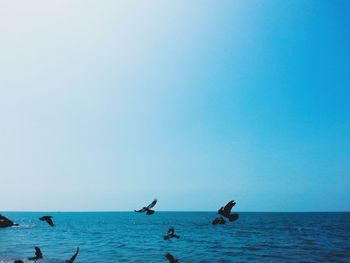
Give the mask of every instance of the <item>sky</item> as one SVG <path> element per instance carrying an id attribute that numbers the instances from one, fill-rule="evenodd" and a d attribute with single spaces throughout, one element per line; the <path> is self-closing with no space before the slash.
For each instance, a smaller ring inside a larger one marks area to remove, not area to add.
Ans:
<path id="1" fill-rule="evenodd" d="M 350 1 L 259 0 L 239 1 L 97 1 L 75 0 L 50 1 L 44 0 L 22 1 L 0 1 L 0 190 L 0 211 L 132 211 L 158 198 L 157 211 L 215 211 L 231 199 L 237 200 L 236 211 L 350 211 Z"/>

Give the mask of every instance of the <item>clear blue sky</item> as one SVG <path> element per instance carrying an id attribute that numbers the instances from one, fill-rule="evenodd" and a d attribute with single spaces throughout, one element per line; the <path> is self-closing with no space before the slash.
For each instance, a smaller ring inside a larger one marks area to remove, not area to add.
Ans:
<path id="1" fill-rule="evenodd" d="M 237 211 L 350 211 L 350 1 L 278 1 L 103 1 L 4 1 L 0 3 L 0 182 L 1 190 L 0 211 L 19 210 L 77 211 L 84 210 L 133 210 L 158 197 L 159 203 L 156 208 L 160 210 L 215 210 L 232 198 L 237 200 Z"/>

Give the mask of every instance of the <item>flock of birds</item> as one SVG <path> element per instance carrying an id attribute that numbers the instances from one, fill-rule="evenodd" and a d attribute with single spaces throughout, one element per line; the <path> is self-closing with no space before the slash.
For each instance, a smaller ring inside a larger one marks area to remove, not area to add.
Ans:
<path id="1" fill-rule="evenodd" d="M 224 206 L 220 208 L 217 212 L 220 216 L 214 219 L 212 222 L 213 225 L 222 224 L 226 224 L 225 218 L 231 222 L 235 221 L 239 218 L 239 214 L 232 214 L 231 211 L 233 207 L 236 203 L 235 201 L 231 200 Z M 158 199 L 154 199 L 151 204 L 138 210 L 134 210 L 135 212 L 142 213 L 146 212 L 147 215 L 153 215 L 156 211 L 151 209 L 156 205 Z M 0 228 L 10 227 L 15 226 L 19 226 L 11 220 L 0 214 Z M 174 227 L 170 227 L 167 233 L 163 238 L 165 240 L 169 240 L 174 238 L 178 239 L 181 237 L 177 235 L 176 236 Z M 35 257 L 29 257 L 28 260 L 36 262 L 41 259 L 43 259 L 43 255 L 39 247 L 35 247 Z M 55 226 L 52 219 L 52 216 L 43 216 L 38 219 L 44 221 L 50 226 L 53 227 Z M 165 258 L 171 263 L 175 263 L 180 261 L 169 253 L 165 253 Z M 73 263 L 78 255 L 79 251 L 79 246 L 74 255 L 70 259 L 65 261 L 67 263 Z M 21 260 L 15 260 L 14 263 L 25 263 Z"/>

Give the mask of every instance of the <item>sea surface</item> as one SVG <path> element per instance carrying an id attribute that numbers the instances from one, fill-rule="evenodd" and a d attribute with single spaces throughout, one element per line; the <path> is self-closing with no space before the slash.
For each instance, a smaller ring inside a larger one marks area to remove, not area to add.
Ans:
<path id="1" fill-rule="evenodd" d="M 24 259 L 30 256 L 34 256 L 34 247 L 39 245 L 45 258 L 38 262 L 63 262 L 73 255 L 77 247 L 81 248 L 75 263 L 84 262 L 167 262 L 163 254 L 169 252 L 182 262 L 350 262 L 350 213 L 240 213 L 240 218 L 235 222 L 214 226 L 210 223 L 218 216 L 213 212 L 157 212 L 150 217 L 144 214 L 129 212 L 58 213 L 49 213 L 54 219 L 55 227 L 51 227 L 36 218 L 48 213 L 1 212 L 4 215 L 21 225 L 17 227 L 0 229 L 0 262 L 12 262 L 16 259 Z M 164 241 L 163 237 L 170 226 L 175 227 L 176 233 L 181 236 L 178 240 Z"/>

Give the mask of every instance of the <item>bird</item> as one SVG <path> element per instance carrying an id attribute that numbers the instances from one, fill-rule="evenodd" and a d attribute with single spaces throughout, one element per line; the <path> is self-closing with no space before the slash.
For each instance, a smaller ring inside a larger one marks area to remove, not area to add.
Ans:
<path id="1" fill-rule="evenodd" d="M 67 263 L 73 263 L 79 252 L 79 247 L 78 247 L 75 253 L 70 259 L 65 261 Z"/>
<path id="2" fill-rule="evenodd" d="M 39 218 L 39 220 L 44 221 L 46 221 L 51 227 L 55 226 L 52 220 L 52 216 L 43 216 Z"/>
<path id="3" fill-rule="evenodd" d="M 224 217 L 228 218 L 230 222 L 237 220 L 239 216 L 238 214 L 231 214 L 231 210 L 236 203 L 234 202 L 236 201 L 231 200 L 224 206 L 226 207 L 222 207 L 218 210 L 218 214 L 219 214 Z"/>
<path id="4" fill-rule="evenodd" d="M 212 225 L 222 224 L 226 224 L 226 222 L 224 218 L 223 217 L 219 217 L 215 219 L 212 223 Z"/>
<path id="5" fill-rule="evenodd" d="M 28 260 L 34 260 L 36 262 L 38 260 L 43 258 L 42 252 L 41 251 L 39 247 L 35 247 L 35 256 L 33 257 L 28 258 Z"/>
<path id="6" fill-rule="evenodd" d="M 147 215 L 151 215 L 154 214 L 155 211 L 150 209 L 152 208 L 156 205 L 157 201 L 156 197 L 152 202 L 152 203 L 147 206 L 148 207 L 143 207 L 142 209 L 138 210 L 133 210 L 136 212 L 146 212 Z"/>
<path id="7" fill-rule="evenodd" d="M 14 263 L 24 263 L 24 261 L 20 260 L 15 260 Z"/>
<path id="8" fill-rule="evenodd" d="M 14 226 L 18 226 L 19 225 L 15 223 L 11 220 L 0 214 L 0 228 L 10 227 Z"/>
<path id="9" fill-rule="evenodd" d="M 175 238 L 179 239 L 181 237 L 179 236 L 175 234 L 174 235 L 175 231 L 174 227 L 170 227 L 167 233 L 168 234 L 164 236 L 163 239 L 166 240 L 170 240 L 170 238 Z"/>
<path id="10" fill-rule="evenodd" d="M 178 259 L 175 258 L 172 254 L 168 253 L 166 253 L 165 256 L 169 261 L 171 263 L 175 263 L 179 262 Z"/>

